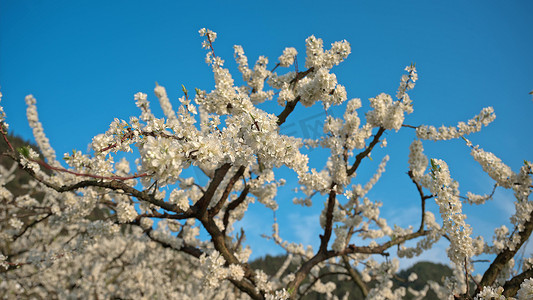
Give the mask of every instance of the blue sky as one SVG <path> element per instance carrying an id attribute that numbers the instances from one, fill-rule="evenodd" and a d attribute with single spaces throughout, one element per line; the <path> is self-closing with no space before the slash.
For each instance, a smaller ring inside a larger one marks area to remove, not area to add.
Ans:
<path id="1" fill-rule="evenodd" d="M 156 82 L 166 87 L 172 100 L 181 97 L 181 84 L 188 88 L 213 89 L 213 79 L 210 69 L 205 63 L 198 30 L 207 27 L 217 32 L 216 54 L 226 60 L 226 66 L 239 78 L 233 58 L 233 45 L 242 44 L 251 64 L 261 55 L 269 57 L 272 66 L 285 47 L 296 47 L 300 66 L 304 65 L 305 39 L 312 34 L 323 39 L 326 46 L 335 41 L 345 39 L 351 43 L 352 53 L 345 62 L 333 69 L 340 83 L 346 86 L 349 98 L 362 98 L 362 113 L 369 107 L 367 99 L 382 92 L 394 94 L 405 66 L 416 61 L 420 79 L 411 94 L 416 112 L 406 118 L 406 124 L 454 125 L 459 121 L 466 121 L 486 106 L 494 106 L 497 120 L 482 132 L 469 137 L 473 142 L 492 152 L 517 171 L 524 159 L 532 161 L 533 96 L 528 94 L 533 88 L 533 1 L 201 1 L 48 1 L 0 0 L 0 86 L 3 97 L 2 103 L 12 130 L 25 138 L 33 139 L 25 117 L 24 95 L 32 94 L 36 97 L 40 117 L 48 137 L 59 155 L 75 148 L 84 151 L 94 135 L 104 132 L 113 119 L 139 115 L 132 96 L 139 91 L 147 93 L 155 111 L 162 116 L 152 91 Z M 374 160 L 364 163 L 355 182 L 364 184 L 387 152 L 391 157 L 386 173 L 369 196 L 384 203 L 382 214 L 402 226 L 418 226 L 420 210 L 415 188 L 406 176 L 408 147 L 414 137 L 413 130 L 387 133 L 388 148 L 373 151 Z M 444 159 L 449 163 L 452 175 L 460 184 L 461 192 L 490 193 L 493 182 L 471 158 L 468 148 L 461 140 L 448 142 L 425 142 L 426 155 Z M 318 245 L 318 216 L 322 207 L 322 198 L 316 197 L 313 208 L 294 207 L 292 203 L 294 182 L 290 180 L 287 188 L 280 191 L 278 218 L 281 225 L 281 236 L 290 240 Z M 513 194 L 499 189 L 495 199 L 484 207 L 464 207 L 475 232 L 490 241 L 494 227 L 507 223 L 512 210 Z M 241 224 L 247 229 L 247 242 L 256 250 L 253 256 L 280 253 L 280 248 L 259 236 L 271 232 L 272 213 L 256 204 Z M 323 114 L 320 104 L 306 110 L 299 106 L 282 130 L 304 137 L 316 137 Z M 444 262 L 446 243 L 441 243 L 422 258 Z M 322 152 L 309 153 L 321 167 Z M 264 105 L 271 113 L 279 113 L 280 107 Z M 332 110 L 332 114 L 342 116 L 342 107 Z M 437 215 L 439 211 L 433 203 L 429 208 Z M 281 172 L 291 180 L 292 173 Z M 405 259 L 403 266 L 413 263 Z"/>

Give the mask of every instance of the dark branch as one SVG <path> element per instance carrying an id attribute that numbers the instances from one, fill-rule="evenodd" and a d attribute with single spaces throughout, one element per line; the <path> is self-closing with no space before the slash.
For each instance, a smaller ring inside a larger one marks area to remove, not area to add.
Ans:
<path id="1" fill-rule="evenodd" d="M 330 187 L 330 191 L 327 203 L 326 214 L 326 223 L 324 229 L 324 235 L 320 235 L 321 242 L 319 252 L 326 253 L 328 244 L 331 237 L 333 221 L 333 212 L 336 201 L 335 183 L 332 183 Z"/>
<path id="2" fill-rule="evenodd" d="M 408 171 L 408 174 L 412 181 L 415 185 L 420 196 L 421 200 L 421 222 L 420 226 L 419 231 L 423 230 L 425 222 L 425 200 L 429 199 L 433 197 L 433 195 L 424 195 L 422 188 L 422 187 L 414 178 L 412 171 Z"/>
<path id="3" fill-rule="evenodd" d="M 229 203 L 224 214 L 223 220 L 224 228 L 223 234 L 225 235 L 226 233 L 226 229 L 229 223 L 229 221 L 230 213 L 234 210 L 241 204 L 244 202 L 248 193 L 250 188 L 247 184 L 237 199 L 236 200 Z"/>
<path id="4" fill-rule="evenodd" d="M 354 281 L 361 291 L 364 298 L 365 296 L 365 299 L 368 294 L 368 289 L 366 285 L 362 279 L 359 274 L 355 269 L 351 267 L 348 257 L 345 255 L 341 256 L 342 259 L 345 267 L 353 281 Z"/>
<path id="5" fill-rule="evenodd" d="M 278 118 L 277 125 L 280 126 L 286 121 L 286 119 L 294 109 L 296 105 L 300 100 L 302 96 L 297 96 L 294 100 L 287 102 L 287 103 L 284 109 L 277 117 Z M 310 73 L 314 71 L 314 67 L 312 67 L 307 70 L 303 72 L 297 72 L 296 76 L 290 82 L 290 86 L 294 87 L 298 81 L 304 78 Z"/>
<path id="6" fill-rule="evenodd" d="M 379 141 L 379 139 L 385 131 L 385 129 L 381 127 L 380 127 L 374 138 L 366 149 L 357 155 L 356 154 L 356 159 L 352 167 L 347 170 L 347 176 L 351 176 L 357 169 L 363 159 L 368 156 L 374 147 Z"/>
<path id="7" fill-rule="evenodd" d="M 521 283 L 525 280 L 529 278 L 533 278 L 533 269 L 529 269 L 507 281 L 503 286 L 504 290 L 503 295 L 507 297 L 510 297 L 515 296 L 520 287 Z"/>
<path id="8" fill-rule="evenodd" d="M 519 232 L 520 242 L 514 248 L 514 250 L 507 248 L 500 252 L 494 260 L 493 262 L 484 274 L 482 279 L 480 282 L 480 287 L 489 286 L 493 284 L 500 273 L 510 259 L 514 257 L 517 252 L 524 243 L 529 237 L 533 229 L 533 211 L 530 216 L 529 221 L 524 223 L 524 230 Z M 480 292 L 479 288 L 475 292 L 476 295 Z"/>
<path id="9" fill-rule="evenodd" d="M 209 216 L 212 217 L 216 215 L 220 210 L 223 206 L 232 190 L 234 185 L 239 178 L 243 175 L 245 168 L 244 166 L 241 166 L 233 176 L 227 184 L 222 196 L 220 198 L 216 205 L 209 210 Z"/>
<path id="10" fill-rule="evenodd" d="M 229 163 L 225 163 L 220 167 L 216 170 L 214 176 L 209 185 L 209 186 L 204 194 L 193 207 L 200 215 L 205 213 L 209 204 L 215 192 L 229 170 L 231 166 Z"/>

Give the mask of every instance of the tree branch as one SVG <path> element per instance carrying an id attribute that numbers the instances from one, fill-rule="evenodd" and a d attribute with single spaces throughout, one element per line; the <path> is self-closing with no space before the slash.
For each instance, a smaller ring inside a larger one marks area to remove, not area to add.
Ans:
<path id="1" fill-rule="evenodd" d="M 529 269 L 514 277 L 506 282 L 503 287 L 504 289 L 503 295 L 507 297 L 511 297 L 515 296 L 519 289 L 522 282 L 527 279 L 529 278 L 533 278 L 533 269 Z"/>
<path id="2" fill-rule="evenodd" d="M 224 214 L 223 220 L 224 228 L 223 232 L 224 236 L 226 234 L 226 230 L 229 223 L 229 221 L 230 213 L 234 210 L 241 204 L 244 202 L 251 186 L 248 185 L 247 184 L 241 193 L 235 201 L 230 202 L 227 207 Z"/>
<path id="3" fill-rule="evenodd" d="M 194 206 L 193 209 L 200 215 L 204 214 L 207 210 L 207 208 L 216 190 L 230 168 L 232 164 L 226 163 L 220 167 L 216 170 L 214 176 L 209 185 L 209 186 L 204 194 L 197 202 Z"/>
<path id="4" fill-rule="evenodd" d="M 364 298 L 368 295 L 368 289 L 366 285 L 363 281 L 358 273 L 355 269 L 351 267 L 348 257 L 346 255 L 342 255 L 341 257 L 343 261 L 344 265 L 350 276 L 354 282 L 359 288 L 361 291 Z"/>
<path id="5" fill-rule="evenodd" d="M 419 231 L 423 230 L 425 222 L 425 200 L 429 199 L 433 197 L 433 195 L 424 195 L 422 188 L 422 187 L 414 178 L 412 171 L 408 171 L 408 175 L 417 188 L 417 190 L 420 196 L 421 200 L 421 223 L 419 229 Z"/>
<path id="6" fill-rule="evenodd" d="M 245 168 L 244 166 L 241 166 L 233 176 L 228 183 L 222 195 L 216 205 L 209 210 L 209 215 L 210 217 L 214 217 L 220 210 L 223 206 L 232 190 L 234 185 L 238 179 L 240 177 L 243 175 Z"/>
<path id="7" fill-rule="evenodd" d="M 298 102 L 300 101 L 301 97 L 302 96 L 297 96 L 295 99 L 287 103 L 284 109 L 277 117 L 278 118 L 277 125 L 280 126 L 285 122 L 287 118 L 292 112 L 295 108 Z"/>
<path id="8" fill-rule="evenodd" d="M 333 221 L 333 212 L 336 201 L 335 183 L 332 183 L 330 187 L 330 191 L 327 203 L 326 216 L 326 223 L 324 229 L 324 235 L 320 235 L 321 242 L 320 247 L 318 252 L 326 253 L 328 244 L 331 237 Z"/>
<path id="9" fill-rule="evenodd" d="M 244 279 L 239 281 L 231 279 L 230 280 L 234 285 L 254 299 L 264 299 L 263 295 L 257 291 L 254 281 L 255 273 L 247 264 L 241 264 L 230 249 L 227 246 L 226 241 L 226 237 L 220 230 L 212 218 L 209 217 L 208 214 L 203 214 L 199 220 L 201 221 L 204 227 L 211 237 L 215 248 L 225 259 L 227 265 L 232 264 L 237 264 L 244 268 L 246 278 L 249 282 Z"/>
<path id="10" fill-rule="evenodd" d="M 384 127 L 380 127 L 378 131 L 369 145 L 366 149 L 357 155 L 356 154 L 356 159 L 352 167 L 347 170 L 347 176 L 350 176 L 356 171 L 362 160 L 364 158 L 369 155 L 373 148 L 379 141 L 379 139 L 381 136 L 385 131 Z"/>
<path id="11" fill-rule="evenodd" d="M 515 246 L 514 251 L 507 248 L 500 252 L 489 267 L 484 274 L 482 279 L 480 282 L 480 287 L 489 286 L 493 284 L 497 277 L 508 262 L 513 257 L 523 244 L 527 240 L 531 234 L 533 230 L 533 210 L 530 216 L 529 221 L 525 222 L 524 226 L 524 230 L 519 232 L 520 240 L 519 244 Z M 481 291 L 479 287 L 475 292 L 476 295 Z"/>
<path id="12" fill-rule="evenodd" d="M 296 105 L 300 100 L 302 96 L 297 96 L 294 100 L 287 102 L 287 103 L 284 109 L 277 117 L 278 118 L 277 125 L 280 126 L 286 121 L 286 119 L 294 109 Z M 302 72 L 297 72 L 296 76 L 290 81 L 290 85 L 293 86 L 300 80 L 304 78 L 310 73 L 314 71 L 314 67 L 312 67 L 307 70 Z"/>

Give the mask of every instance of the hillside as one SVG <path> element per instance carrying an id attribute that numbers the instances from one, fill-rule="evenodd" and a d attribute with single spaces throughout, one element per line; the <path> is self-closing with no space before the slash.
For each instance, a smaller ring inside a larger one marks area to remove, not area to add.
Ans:
<path id="1" fill-rule="evenodd" d="M 410 287 L 416 290 L 422 290 L 428 281 L 442 282 L 444 277 L 452 275 L 452 271 L 447 265 L 437 264 L 430 262 L 419 262 L 411 267 L 398 273 L 395 282 L 394 280 L 395 287 L 401 286 Z M 347 291 L 350 292 L 350 299 L 363 299 L 361 291 L 353 281 L 349 280 L 340 281 L 337 275 L 326 275 L 323 279 L 334 282 L 337 286 L 335 293 L 340 299 Z M 261 269 L 271 276 L 275 274 L 285 260 L 286 256 L 272 256 L 269 255 L 255 260 L 249 264 L 255 269 Z M 313 292 L 302 299 L 311 300 L 318 300 L 323 298 L 323 295 Z M 436 295 L 430 289 L 424 299 L 430 300 L 436 299 Z M 413 272 L 418 275 L 418 279 L 412 282 L 408 282 L 408 277 Z M 284 274 L 287 274 L 295 271 L 295 266 L 291 265 Z M 408 293 L 404 299 L 412 299 L 412 295 Z M 376 283 L 371 281 L 368 285 L 370 289 Z"/>

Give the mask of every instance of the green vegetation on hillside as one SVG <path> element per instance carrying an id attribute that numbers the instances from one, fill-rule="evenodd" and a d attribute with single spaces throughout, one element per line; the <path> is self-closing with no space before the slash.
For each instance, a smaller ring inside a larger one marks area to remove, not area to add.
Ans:
<path id="1" fill-rule="evenodd" d="M 410 287 L 417 291 L 422 290 L 428 281 L 433 281 L 442 283 L 444 278 L 452 275 L 452 270 L 446 265 L 429 262 L 418 262 L 411 267 L 398 273 L 394 281 L 395 288 L 402 286 L 406 288 Z M 337 287 L 334 293 L 341 299 L 347 291 L 350 293 L 349 299 L 364 299 L 361 291 L 355 283 L 347 276 L 341 276 L 348 280 L 339 280 L 339 274 L 329 275 L 325 275 L 323 271 L 321 274 L 323 282 L 331 281 L 335 283 Z M 286 255 L 274 256 L 266 255 L 265 257 L 259 258 L 249 264 L 255 269 L 261 269 L 271 277 L 279 270 L 286 258 Z M 318 300 L 323 298 L 323 295 L 314 292 L 305 296 L 303 299 L 310 300 Z M 438 298 L 430 288 L 424 299 L 430 300 Z M 296 271 L 296 266 L 292 263 L 287 269 L 283 275 Z M 416 273 L 419 277 L 414 281 L 409 283 L 408 278 L 411 273 Z M 372 288 L 376 283 L 372 281 L 367 284 L 368 288 Z M 412 295 L 408 293 L 404 299 L 412 299 Z"/>

